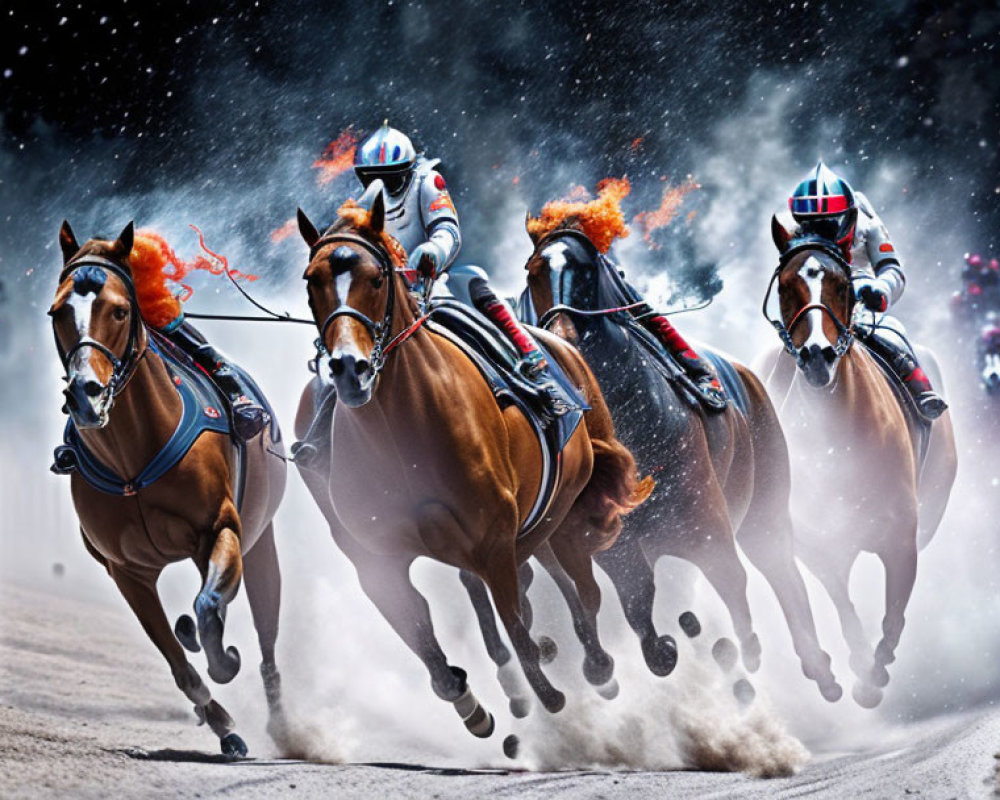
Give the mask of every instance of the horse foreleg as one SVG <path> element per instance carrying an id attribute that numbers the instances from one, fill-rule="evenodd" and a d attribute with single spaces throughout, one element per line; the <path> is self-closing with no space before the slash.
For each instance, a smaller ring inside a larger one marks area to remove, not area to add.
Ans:
<path id="1" fill-rule="evenodd" d="M 512 660 L 510 651 L 504 643 L 496 624 L 496 619 L 486 586 L 475 574 L 465 570 L 460 570 L 460 579 L 469 596 L 476 614 L 479 625 L 489 657 L 497 667 L 497 678 L 508 700 L 512 715 L 520 719 L 527 715 L 529 708 L 528 700 L 524 695 L 516 666 Z"/>
<path id="2" fill-rule="evenodd" d="M 803 673 L 807 678 L 816 682 L 824 698 L 831 702 L 839 700 L 843 691 L 837 683 L 831 668 L 831 658 L 820 646 L 811 607 L 805 585 L 795 560 L 791 522 L 787 515 L 774 514 L 770 523 L 757 518 L 753 509 L 738 533 L 738 539 L 742 549 L 750 561 L 763 575 L 774 592 L 784 614 Z"/>
<path id="3" fill-rule="evenodd" d="M 535 556 L 553 579 L 563 596 L 571 613 L 575 632 L 585 651 L 583 670 L 586 680 L 598 689 L 601 694 L 609 699 L 617 695 L 618 687 L 613 678 L 614 660 L 601 644 L 597 624 L 597 616 L 601 601 L 600 590 L 593 576 L 590 554 L 582 554 L 583 558 L 576 557 L 580 554 L 571 548 L 561 548 L 557 550 L 551 539 L 535 551 Z"/>
<path id="4" fill-rule="evenodd" d="M 186 657 L 169 624 L 156 589 L 158 572 L 134 573 L 112 565 L 109 572 L 120 592 L 138 619 L 149 638 L 160 651 L 168 663 L 177 686 L 194 705 L 196 713 L 202 722 L 207 722 L 212 730 L 219 738 L 222 752 L 228 755 L 245 756 L 248 750 L 242 739 L 233 731 L 235 723 L 223 707 L 211 698 L 210 692 Z"/>
<path id="5" fill-rule="evenodd" d="M 195 600 L 194 605 L 199 636 L 206 655 L 209 676 L 218 683 L 226 683 L 232 680 L 240 669 L 241 661 L 239 653 L 235 647 L 224 648 L 223 639 L 227 606 L 238 590 L 243 570 L 240 539 L 235 531 L 228 527 L 223 527 L 216 536 L 207 564 L 201 565 L 203 580 L 202 588 Z"/>
<path id="6" fill-rule="evenodd" d="M 521 613 L 521 596 L 519 587 L 518 570 L 512 548 L 506 552 L 494 551 L 486 561 L 484 578 L 490 590 L 498 613 L 512 643 L 528 682 L 545 708 L 553 714 L 562 709 L 565 703 L 565 695 L 553 687 L 540 668 L 541 648 L 532 640 Z"/>
<path id="7" fill-rule="evenodd" d="M 262 655 L 260 670 L 269 710 L 268 732 L 275 741 L 282 737 L 284 721 L 281 702 L 281 678 L 275 663 L 275 644 L 278 630 L 280 606 L 281 576 L 275 547 L 273 523 L 268 525 L 252 548 L 243 557 L 243 571 L 247 595 Z"/>
<path id="8" fill-rule="evenodd" d="M 659 677 L 669 675 L 677 665 L 677 647 L 675 639 L 669 634 L 658 636 L 652 618 L 655 593 L 654 571 L 638 543 L 631 540 L 620 539 L 608 550 L 593 557 L 615 585 L 627 622 L 640 639 L 644 659 L 651 672 Z"/>
<path id="9" fill-rule="evenodd" d="M 448 665 L 446 657 L 435 635 L 428 605 L 425 599 L 410 582 L 409 569 L 412 559 L 377 556 L 356 549 L 351 555 L 363 590 L 397 634 L 424 664 L 430 674 L 433 691 L 442 699 L 453 704 L 468 730 L 477 737 L 485 738 L 493 734 L 494 718 L 479 702 L 468 685 L 466 672 L 460 668 Z"/>
<path id="10" fill-rule="evenodd" d="M 895 650 L 898 645 L 905 622 L 905 610 L 908 604 L 916 578 L 917 560 L 916 536 L 912 535 L 904 545 L 878 554 L 886 572 L 886 584 L 885 588 L 886 610 L 882 625 L 883 635 L 875 649 L 871 681 L 876 686 L 883 687 L 887 685 L 889 676 L 885 666 L 895 661 Z"/>

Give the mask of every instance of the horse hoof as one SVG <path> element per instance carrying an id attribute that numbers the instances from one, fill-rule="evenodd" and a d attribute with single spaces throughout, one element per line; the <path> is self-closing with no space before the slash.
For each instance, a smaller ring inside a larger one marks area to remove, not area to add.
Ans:
<path id="1" fill-rule="evenodd" d="M 558 654 L 558 646 L 552 638 L 545 635 L 538 637 L 537 644 L 539 651 L 539 662 L 546 665 L 552 663 Z"/>
<path id="2" fill-rule="evenodd" d="M 611 678 L 607 683 L 594 687 L 599 695 L 606 700 L 613 700 L 618 696 L 620 689 L 617 679 Z"/>
<path id="3" fill-rule="evenodd" d="M 546 697 L 542 698 L 542 702 L 547 711 L 554 714 L 559 712 L 564 708 L 566 700 L 565 695 L 561 692 L 557 690 L 552 690 Z"/>
<path id="4" fill-rule="evenodd" d="M 241 658 L 239 653 L 235 646 L 231 646 L 226 649 L 223 659 L 217 663 L 209 662 L 208 673 L 211 679 L 217 683 L 224 684 L 232 681 L 241 668 Z"/>
<path id="5" fill-rule="evenodd" d="M 712 655 L 717 664 L 724 672 L 728 672 L 735 666 L 738 656 L 738 651 L 734 643 L 729 638 L 721 638 L 715 642 L 712 648 Z"/>
<path id="6" fill-rule="evenodd" d="M 240 736 L 235 733 L 230 733 L 220 740 L 221 751 L 224 755 L 237 758 L 243 758 L 247 756 L 248 750 L 247 746 Z"/>
<path id="7" fill-rule="evenodd" d="M 741 678 L 734 683 L 733 688 L 733 692 L 734 696 L 741 705 L 745 706 L 749 706 L 755 698 L 756 694 L 755 690 L 750 682 L 746 678 Z"/>
<path id="8" fill-rule="evenodd" d="M 889 674 L 885 666 L 878 665 L 872 668 L 869 677 L 869 682 L 874 686 L 880 688 L 885 688 L 889 682 Z"/>
<path id="9" fill-rule="evenodd" d="M 694 613 L 690 611 L 686 611 L 679 616 L 679 623 L 681 630 L 690 638 L 696 638 L 701 632 L 701 627 L 700 622 Z"/>
<path id="10" fill-rule="evenodd" d="M 511 715 L 517 719 L 522 719 L 528 716 L 530 709 L 530 702 L 527 698 L 521 697 L 517 697 L 509 699 L 509 707 Z"/>
<path id="11" fill-rule="evenodd" d="M 512 760 L 517 758 L 519 751 L 520 743 L 519 739 L 516 735 L 512 734 L 505 738 L 502 745 L 504 754 L 506 757 Z"/>
<path id="12" fill-rule="evenodd" d="M 195 704 L 194 708 L 194 712 L 198 720 L 197 725 L 201 726 L 205 724 L 207 720 L 207 715 L 204 707 Z"/>
<path id="13" fill-rule="evenodd" d="M 612 680 L 615 663 L 613 658 L 608 653 L 602 653 L 592 659 L 585 659 L 583 666 L 583 672 L 586 680 L 593 686 L 603 686 Z"/>
<path id="14" fill-rule="evenodd" d="M 676 666 L 678 657 L 676 642 L 672 636 L 664 635 L 656 638 L 648 648 L 644 648 L 644 653 L 648 667 L 652 673 L 660 677 L 664 677 L 670 674 Z"/>
<path id="15" fill-rule="evenodd" d="M 852 691 L 852 695 L 856 703 L 863 708 L 869 709 L 873 709 L 879 705 L 883 697 L 882 690 L 869 684 L 860 682 L 855 684 Z"/>
<path id="16" fill-rule="evenodd" d="M 752 634 L 741 643 L 744 666 L 749 672 L 754 673 L 760 668 L 762 648 L 757 634 Z"/>
<path id="17" fill-rule="evenodd" d="M 495 730 L 495 721 L 493 715 L 487 712 L 480 704 L 471 716 L 463 721 L 468 731 L 478 738 L 489 738 Z"/>
<path id="18" fill-rule="evenodd" d="M 839 701 L 843 694 L 843 689 L 838 683 L 834 682 L 833 683 L 823 684 L 819 686 L 820 692 L 824 699 L 831 703 Z"/>
<path id="19" fill-rule="evenodd" d="M 182 615 L 177 619 L 174 629 L 175 636 L 185 649 L 193 653 L 200 652 L 201 646 L 197 637 L 197 627 L 193 619 L 188 615 Z"/>

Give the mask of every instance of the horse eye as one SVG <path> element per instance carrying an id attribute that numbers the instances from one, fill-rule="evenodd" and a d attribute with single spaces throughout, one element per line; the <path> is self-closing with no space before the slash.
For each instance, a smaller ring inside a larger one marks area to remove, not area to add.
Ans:
<path id="1" fill-rule="evenodd" d="M 120 321 L 124 321 L 129 315 L 129 309 L 122 307 L 116 307 L 113 312 L 113 316 L 115 320 Z"/>
<path id="2" fill-rule="evenodd" d="M 382 277 L 380 276 L 371 279 L 371 284 L 373 288 L 377 289 L 381 288 L 383 281 Z"/>

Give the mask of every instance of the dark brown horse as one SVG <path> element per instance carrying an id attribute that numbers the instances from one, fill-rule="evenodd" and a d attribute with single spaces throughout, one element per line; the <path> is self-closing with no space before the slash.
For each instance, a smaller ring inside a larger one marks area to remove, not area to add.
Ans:
<path id="1" fill-rule="evenodd" d="M 165 615 L 155 584 L 167 564 L 191 558 L 202 575 L 203 585 L 195 601 L 197 629 L 187 616 L 178 623 L 178 635 L 191 650 L 204 647 L 210 676 L 219 683 L 232 680 L 241 665 L 237 650 L 223 645 L 225 612 L 244 578 L 263 657 L 261 668 L 275 737 L 281 732 L 280 678 L 273 659 L 279 612 L 280 576 L 271 521 L 283 494 L 287 472 L 283 460 L 269 451 L 281 452 L 267 430 L 246 445 L 245 499 L 239 512 L 236 507 L 234 449 L 228 434 L 204 431 L 170 471 L 148 485 L 110 493 L 90 485 L 77 471 L 72 474 L 72 494 L 86 549 L 107 571 L 152 641 L 166 658 L 178 688 L 194 703 L 197 715 L 219 737 L 224 754 L 245 755 L 247 751 L 231 717 L 214 699 L 188 660 Z M 142 474 L 178 428 L 183 401 L 164 360 L 151 343 L 152 335 L 141 319 L 129 263 L 134 233 L 130 223 L 116 240 L 90 240 L 80 248 L 67 222 L 59 235 L 65 263 L 50 314 L 66 372 L 68 408 L 82 445 L 105 469 L 126 479 Z"/>
<path id="2" fill-rule="evenodd" d="M 778 407 L 792 457 L 793 501 L 797 555 L 822 583 L 835 604 L 850 651 L 850 666 L 859 679 L 853 691 L 856 702 L 869 708 L 880 702 L 904 625 L 904 614 L 916 577 L 918 549 L 930 542 L 942 518 L 956 473 L 956 451 L 951 419 L 948 412 L 932 423 L 924 445 L 922 427 L 905 410 L 893 387 L 867 348 L 855 343 L 850 268 L 836 252 L 809 244 L 790 250 L 776 273 L 783 337 L 791 358 L 780 347 L 766 353 L 757 364 Z M 852 566 L 861 552 L 873 552 L 884 565 L 886 580 L 882 636 L 873 652 L 848 591 Z M 933 375 L 935 385 L 942 385 L 935 358 L 924 350 L 919 359 Z"/>
<path id="3" fill-rule="evenodd" d="M 446 563 L 485 583 L 531 687 L 549 711 L 561 710 L 565 696 L 553 687 L 539 666 L 539 647 L 529 636 L 520 609 L 518 568 L 565 524 L 575 525 L 606 546 L 619 534 L 621 513 L 635 506 L 649 486 L 637 484 L 633 459 L 615 438 L 595 379 L 577 352 L 553 337 L 546 339 L 560 363 L 605 424 L 599 440 L 597 424 L 579 425 L 562 452 L 560 475 L 551 507 L 538 526 L 519 536 L 539 490 L 542 472 L 541 447 L 527 419 L 514 405 L 502 410 L 474 364 L 446 338 L 421 325 L 413 299 L 387 248 L 381 192 L 359 218 L 343 217 L 322 236 L 300 211 L 300 230 L 312 253 L 306 273 L 309 300 L 327 355 L 319 360 L 319 379 L 334 383 L 338 400 L 333 410 L 329 461 L 317 471 L 302 469 L 302 476 L 329 523 L 334 540 L 354 564 L 363 590 L 398 634 L 428 668 L 435 693 L 452 704 L 473 735 L 489 736 L 494 722 L 472 693 L 463 670 L 449 665 L 434 633 L 427 603 L 410 582 L 409 567 L 420 555 Z M 304 392 L 295 428 L 300 437 L 315 414 L 313 385 Z"/>
<path id="4" fill-rule="evenodd" d="M 732 406 L 722 413 L 708 413 L 690 404 L 681 387 L 658 368 L 641 329 L 622 311 L 612 311 L 628 303 L 613 269 L 571 216 L 561 229 L 541 238 L 534 236 L 535 250 L 527 263 L 527 295 L 533 315 L 551 330 L 578 346 L 600 383 L 619 436 L 634 455 L 641 473 L 654 475 L 657 485 L 648 502 L 624 520 L 623 531 L 613 546 L 594 559 L 614 582 L 628 622 L 640 638 L 647 665 L 657 675 L 668 675 L 677 660 L 674 637 L 658 634 L 653 624 L 654 566 L 661 556 L 670 555 L 690 561 L 700 569 L 727 606 L 742 649 L 744 665 L 753 672 L 758 667 L 761 654 L 746 595 L 747 576 L 737 553 L 736 543 L 772 586 L 783 611 L 805 676 L 815 681 L 824 697 L 832 701 L 843 694 L 830 669 L 830 658 L 819 646 L 809 600 L 795 560 L 789 507 L 789 469 L 786 445 L 773 408 L 760 381 L 743 364 L 731 363 L 746 396 L 745 413 Z M 585 592 L 591 617 L 596 616 L 599 592 Z"/>

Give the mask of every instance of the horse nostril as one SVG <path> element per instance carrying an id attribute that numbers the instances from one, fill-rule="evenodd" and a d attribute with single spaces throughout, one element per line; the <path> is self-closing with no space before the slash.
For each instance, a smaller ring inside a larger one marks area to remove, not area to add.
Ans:
<path id="1" fill-rule="evenodd" d="M 364 374 L 368 372 L 370 368 L 370 362 L 366 359 L 361 359 L 356 362 L 355 367 L 355 371 L 356 375 L 360 375 Z"/>
<path id="2" fill-rule="evenodd" d="M 101 394 L 103 387 L 100 383 L 92 379 L 85 381 L 83 387 L 84 393 L 89 397 L 95 397 Z"/>
<path id="3" fill-rule="evenodd" d="M 340 376 L 344 371 L 344 365 L 342 359 L 335 359 L 331 358 L 329 361 L 329 367 L 330 371 L 333 376 Z"/>
<path id="4" fill-rule="evenodd" d="M 832 364 L 836 359 L 836 352 L 834 348 L 830 346 L 822 348 L 822 355 L 825 360 L 828 364 Z"/>

